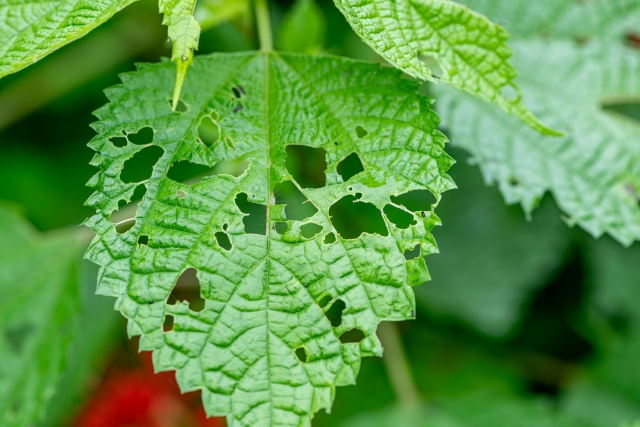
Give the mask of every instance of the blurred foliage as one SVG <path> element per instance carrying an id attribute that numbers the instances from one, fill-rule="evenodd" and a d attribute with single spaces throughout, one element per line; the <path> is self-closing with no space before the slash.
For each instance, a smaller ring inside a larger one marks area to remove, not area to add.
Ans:
<path id="1" fill-rule="evenodd" d="M 447 150 L 459 161 L 450 172 L 460 188 L 445 195 L 437 211 L 444 224 L 434 232 L 442 254 L 427 258 L 433 281 L 415 288 L 418 305 L 417 320 L 400 325 L 404 344 L 425 408 L 421 413 L 427 427 L 521 426 L 634 427 L 640 416 L 640 304 L 639 243 L 626 249 L 606 236 L 596 241 L 579 229 L 571 229 L 559 219 L 557 207 L 547 196 L 528 222 L 519 206 L 505 206 L 497 189 L 484 186 L 480 173 L 461 150 Z M 94 134 L 89 125 L 96 120 L 90 113 L 106 102 L 102 90 L 119 82 L 118 73 L 134 70 L 134 62 L 155 62 L 170 53 L 155 2 L 144 0 L 126 9 L 94 32 L 22 72 L 0 80 L 0 198 L 23 205 L 28 219 L 41 231 L 78 225 L 93 212 L 82 205 L 91 192 L 84 184 L 97 170 L 88 165 L 93 153 L 85 146 Z M 80 333 L 71 344 L 70 368 L 63 376 L 61 387 L 68 392 L 55 396 L 43 426 L 65 425 L 111 371 L 104 368 L 132 352 L 111 299 L 94 297 L 95 270 L 82 262 L 83 315 Z M 313 426 L 371 426 L 389 419 L 385 425 L 410 425 L 399 421 L 412 414 L 397 414 L 393 390 L 380 359 L 364 358 L 357 386 L 338 389 L 332 415 L 318 413 Z M 203 32 L 198 53 L 255 49 L 257 44 L 250 16 L 236 15 L 230 22 L 217 23 Z M 325 17 L 328 29 L 322 49 L 329 53 L 376 61 L 374 53 L 355 35 L 330 0 L 317 1 Z M 293 1 L 274 1 L 274 27 L 278 30 Z M 608 107 L 640 121 L 640 106 L 630 103 Z M 297 209 L 295 195 L 283 187 L 281 197 Z M 182 171 L 181 179 L 190 179 L 204 171 Z M 128 42 L 138 34 L 150 34 L 144 43 Z M 404 203 L 434 203 L 417 195 Z M 356 173 L 358 164 L 346 165 L 342 173 Z M 352 213 L 346 212 L 340 220 L 347 222 Z M 299 165 L 314 159 L 296 158 Z M 118 52 L 113 55 L 92 54 L 95 52 Z"/>

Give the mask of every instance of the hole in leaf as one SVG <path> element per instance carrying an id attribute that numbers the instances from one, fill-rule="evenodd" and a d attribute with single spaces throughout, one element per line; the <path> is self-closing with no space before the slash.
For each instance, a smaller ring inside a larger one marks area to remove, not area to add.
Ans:
<path id="1" fill-rule="evenodd" d="M 152 174 L 154 166 L 165 152 L 161 147 L 153 145 L 145 148 L 134 154 L 131 158 L 126 161 L 120 175 L 121 180 L 125 183 L 132 183 L 141 182 L 149 179 Z"/>
<path id="2" fill-rule="evenodd" d="M 632 119 L 636 122 L 640 122 L 640 103 L 626 102 L 620 103 L 607 103 L 602 106 L 607 111 L 608 111 L 622 115 Z"/>
<path id="3" fill-rule="evenodd" d="M 185 160 L 186 161 L 175 162 L 170 168 L 167 175 L 167 177 L 177 182 L 183 182 L 194 177 L 201 175 L 209 174 L 212 172 L 212 168 L 208 166 L 198 164 Z"/>
<path id="4" fill-rule="evenodd" d="M 218 174 L 222 174 L 231 175 L 235 177 L 238 177 L 244 174 L 248 168 L 250 164 L 247 160 L 241 159 L 236 159 L 232 160 L 226 160 L 218 162 L 214 167 L 212 173 L 217 175 Z"/>
<path id="5" fill-rule="evenodd" d="M 424 54 L 417 51 L 417 58 L 427 66 L 432 72 L 434 78 L 439 79 L 444 73 L 444 72 L 437 58 L 432 55 L 428 54 Z"/>
<path id="6" fill-rule="evenodd" d="M 276 204 L 285 204 L 285 217 L 289 220 L 297 220 L 302 221 L 314 215 L 318 210 L 304 195 L 296 185 L 291 181 L 286 181 L 277 185 L 274 189 L 274 193 Z"/>
<path id="7" fill-rule="evenodd" d="M 114 137 L 109 139 L 115 147 L 121 148 L 126 146 L 128 144 L 128 140 L 124 137 Z"/>
<path id="8" fill-rule="evenodd" d="M 349 155 L 342 160 L 337 166 L 337 172 L 341 175 L 344 182 L 348 181 L 352 177 L 359 173 L 364 171 L 364 167 L 358 155 L 354 152 Z"/>
<path id="9" fill-rule="evenodd" d="M 136 223 L 136 219 L 134 218 L 129 218 L 131 219 L 126 219 L 120 222 L 115 225 L 115 229 L 118 234 L 123 234 L 127 232 L 132 229 L 135 225 Z"/>
<path id="10" fill-rule="evenodd" d="M 436 200 L 432 193 L 427 190 L 415 190 L 396 196 L 391 196 L 390 199 L 395 205 L 403 205 L 408 210 L 412 212 L 423 211 L 427 211 L 431 209 L 431 206 Z"/>
<path id="11" fill-rule="evenodd" d="M 231 149 L 235 148 L 235 145 L 232 139 L 233 138 L 227 137 L 224 138 L 224 142 L 227 147 Z"/>
<path id="12" fill-rule="evenodd" d="M 195 312 L 199 312 L 203 310 L 205 306 L 205 300 L 201 297 L 200 290 L 200 283 L 197 277 L 197 270 L 194 268 L 187 268 L 181 275 L 177 281 L 169 297 L 169 302 L 174 303 L 178 301 L 187 301 L 189 304 L 189 309 Z"/>
<path id="13" fill-rule="evenodd" d="M 410 250 L 406 250 L 404 253 L 404 256 L 406 260 L 411 260 L 419 257 L 420 255 L 420 251 L 421 247 L 418 243 L 414 248 Z"/>
<path id="14" fill-rule="evenodd" d="M 326 295 L 322 297 L 318 303 L 318 304 L 320 308 L 324 308 L 328 303 L 332 301 L 333 297 L 330 295 Z"/>
<path id="15" fill-rule="evenodd" d="M 332 231 L 325 236 L 324 241 L 325 244 L 331 244 L 336 242 L 336 237 L 334 233 Z"/>
<path id="16" fill-rule="evenodd" d="M 356 197 L 349 195 L 342 198 L 329 208 L 329 213 L 334 227 L 339 234 L 344 239 L 354 239 L 358 237 L 363 233 L 367 233 L 372 234 L 376 233 L 383 236 L 388 236 L 388 231 L 380 210 L 370 203 L 362 202 L 358 202 Z"/>
<path id="17" fill-rule="evenodd" d="M 357 126 L 356 129 L 356 133 L 358 137 L 359 138 L 363 138 L 367 136 L 368 135 L 368 131 L 367 131 L 361 126 Z"/>
<path id="18" fill-rule="evenodd" d="M 147 235 L 140 235 L 137 242 L 140 245 L 148 245 L 149 240 L 149 236 Z"/>
<path id="19" fill-rule="evenodd" d="M 383 209 L 386 216 L 393 224 L 397 227 L 401 229 L 406 229 L 413 225 L 417 223 L 413 215 L 397 207 L 390 204 L 387 204 Z"/>
<path id="20" fill-rule="evenodd" d="M 320 188 L 326 186 L 326 177 L 325 172 L 327 167 L 326 156 L 326 150 L 323 148 L 317 148 L 301 145 L 289 145 L 285 148 L 286 154 L 286 167 L 288 171 L 301 188 Z"/>
<path id="21" fill-rule="evenodd" d="M 274 224 L 274 228 L 277 233 L 281 235 L 283 235 L 288 229 L 288 224 L 285 222 L 277 222 Z"/>
<path id="22" fill-rule="evenodd" d="M 308 223 L 310 224 L 305 224 L 300 227 L 302 236 L 305 238 L 309 239 L 320 233 L 323 229 L 323 227 L 317 224 L 313 223 Z"/>
<path id="23" fill-rule="evenodd" d="M 169 170 L 167 176 L 174 181 L 183 183 L 196 184 L 206 177 L 224 174 L 239 177 L 249 168 L 249 162 L 243 159 L 235 159 L 233 160 L 227 160 L 218 162 L 213 168 L 188 161 L 182 161 L 174 163 Z"/>
<path id="24" fill-rule="evenodd" d="M 342 344 L 351 343 L 359 343 L 365 338 L 365 334 L 360 330 L 355 328 L 341 334 L 339 338 Z"/>
<path id="25" fill-rule="evenodd" d="M 325 313 L 325 315 L 329 320 L 333 327 L 337 327 L 341 325 L 342 321 L 342 314 L 346 307 L 346 304 L 342 300 L 338 299 L 331 306 Z"/>
<path id="26" fill-rule="evenodd" d="M 186 194 L 184 191 L 178 190 L 176 192 L 177 197 L 182 199 L 183 198 L 187 195 Z"/>
<path id="27" fill-rule="evenodd" d="M 236 196 L 235 202 L 240 211 L 246 214 L 243 218 L 243 223 L 245 227 L 245 232 L 248 234 L 259 234 L 266 235 L 266 206 L 264 205 L 253 203 L 248 201 L 248 197 L 246 193 L 241 193 Z"/>
<path id="28" fill-rule="evenodd" d="M 173 330 L 174 322 L 174 316 L 170 314 L 166 314 L 164 318 L 163 327 L 163 331 L 165 332 L 169 332 Z"/>
<path id="29" fill-rule="evenodd" d="M 307 354 L 305 349 L 303 348 L 305 347 L 300 347 L 296 349 L 295 350 L 295 354 L 298 359 L 301 363 L 306 363 L 307 361 Z"/>
<path id="30" fill-rule="evenodd" d="M 202 120 L 198 129 L 199 138 L 206 146 L 210 147 L 216 143 L 220 140 L 220 128 L 218 124 L 209 116 L 205 116 Z"/>
<path id="31" fill-rule="evenodd" d="M 130 134 L 127 135 L 127 139 L 132 143 L 138 145 L 143 145 L 152 144 L 155 134 L 153 129 L 149 127 L 145 127 L 141 129 L 136 133 Z"/>
<path id="32" fill-rule="evenodd" d="M 183 113 L 188 111 L 188 108 L 186 104 L 181 100 L 179 100 L 175 110 L 177 112 Z M 172 108 L 172 99 L 170 99 L 168 100 L 170 108 Z"/>
<path id="33" fill-rule="evenodd" d="M 232 245 L 229 237 L 227 233 L 223 232 L 216 232 L 215 235 L 218 245 L 224 249 L 228 251 L 232 249 Z"/>
<path id="34" fill-rule="evenodd" d="M 233 94 L 236 99 L 240 99 L 242 95 L 240 89 L 237 87 L 233 87 L 232 90 Z"/>

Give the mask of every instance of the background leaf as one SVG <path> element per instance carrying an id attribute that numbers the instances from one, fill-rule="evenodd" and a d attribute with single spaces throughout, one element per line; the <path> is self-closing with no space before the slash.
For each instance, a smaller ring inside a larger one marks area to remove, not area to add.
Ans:
<path id="1" fill-rule="evenodd" d="M 315 0 L 296 0 L 292 8 L 284 18 L 279 33 L 279 49 L 290 52 L 305 53 L 310 54 L 317 53 L 323 48 L 326 31 L 326 19 L 322 11 L 317 5 Z"/>

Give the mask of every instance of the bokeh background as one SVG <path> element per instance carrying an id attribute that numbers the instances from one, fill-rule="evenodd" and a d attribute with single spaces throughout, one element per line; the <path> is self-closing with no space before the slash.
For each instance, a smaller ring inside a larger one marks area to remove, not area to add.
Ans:
<path id="1" fill-rule="evenodd" d="M 454 143 L 447 150 L 459 162 L 449 171 L 460 188 L 445 194 L 437 212 L 444 225 L 434 231 L 441 253 L 426 258 L 433 280 L 415 289 L 418 307 L 417 320 L 399 325 L 401 339 L 425 409 L 414 420 L 393 409 L 399 402 L 382 359 L 364 358 L 357 386 L 339 388 L 331 415 L 319 412 L 313 426 L 408 425 L 414 421 L 426 426 L 562 426 L 568 418 L 584 426 L 619 427 L 640 418 L 640 341 L 633 332 L 640 319 L 640 244 L 626 249 L 606 236 L 596 240 L 579 228 L 568 228 L 552 199 L 546 197 L 528 221 L 520 206 L 506 206 L 497 189 L 484 184 L 480 171 Z M 83 204 L 92 191 L 84 185 L 96 170 L 88 164 L 94 153 L 85 146 L 94 134 L 92 112 L 107 102 L 102 90 L 119 83 L 118 73 L 133 71 L 135 62 L 155 62 L 171 53 L 155 0 L 141 0 L 83 38 L 21 72 L 0 80 L 0 198 L 21 205 L 28 220 L 42 231 L 78 226 L 93 212 Z M 153 376 L 149 355 L 137 353 L 137 341 L 127 339 L 123 320 L 113 309 L 113 299 L 94 296 L 97 268 L 86 262 L 82 264 L 83 319 L 64 378 L 43 426 L 124 427 L 224 426 L 223 419 L 205 419 L 197 394 L 179 395 L 172 372 Z M 356 36 L 330 0 L 320 0 L 321 16 L 317 50 L 372 61 L 381 60 Z M 204 30 L 198 54 L 254 49 L 258 47 L 251 16 L 240 14 Z M 278 40 L 277 33 L 292 1 L 272 1 L 277 45 L 284 49 L 296 49 L 295 40 Z M 609 108 L 640 121 L 640 105 L 628 104 Z M 434 409 L 455 414 L 460 424 L 438 424 Z M 405 203 L 432 203 L 417 196 Z M 420 89 L 429 94 L 429 85 Z"/>

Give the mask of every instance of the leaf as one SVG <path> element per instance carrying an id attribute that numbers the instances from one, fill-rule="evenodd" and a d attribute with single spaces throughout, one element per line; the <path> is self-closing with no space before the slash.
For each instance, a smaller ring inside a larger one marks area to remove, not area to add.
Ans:
<path id="1" fill-rule="evenodd" d="M 78 287 L 76 276 L 77 249 L 72 235 L 40 236 L 25 224 L 24 220 L 4 205 L 0 204 L 0 278 L 0 289 L 4 296 L 0 304 L 0 414 L 4 426 L 13 427 L 31 426 L 42 418 L 49 402 L 57 389 L 57 385 L 66 364 L 66 354 L 78 317 Z"/>
<path id="2" fill-rule="evenodd" d="M 169 27 L 168 31 L 169 39 L 173 44 L 171 59 L 177 64 L 177 70 L 175 84 L 172 101 L 172 108 L 174 111 L 177 107 L 187 71 L 193 60 L 194 52 L 198 47 L 200 34 L 201 30 L 198 22 L 193 15 L 196 3 L 196 0 L 159 0 L 160 12 L 164 14 L 163 24 Z"/>
<path id="3" fill-rule="evenodd" d="M 196 3 L 196 7 L 194 13 L 195 17 L 202 29 L 204 31 L 226 21 L 241 17 L 249 17 L 251 10 L 249 0 L 201 0 Z"/>
<path id="4" fill-rule="evenodd" d="M 314 0 L 297 0 L 288 14 L 284 17 L 279 36 L 279 44 L 281 49 L 288 52 L 307 53 L 318 53 L 323 47 L 326 34 L 326 19 L 322 11 Z"/>
<path id="5" fill-rule="evenodd" d="M 430 81 L 440 80 L 450 84 L 456 88 L 480 97 L 497 105 L 509 114 L 514 114 L 532 128 L 543 134 L 558 136 L 563 135 L 547 127 L 522 105 L 520 91 L 514 82 L 516 72 L 509 62 L 511 52 L 506 43 L 508 35 L 504 29 L 480 15 L 457 3 L 447 0 L 399 0 L 391 2 L 387 0 L 335 0 L 336 4 L 359 35 L 383 58 L 413 77 Z M 443 73 L 435 77 L 429 67 L 439 67 Z"/>
<path id="6" fill-rule="evenodd" d="M 569 231 L 558 217 L 558 213 L 551 200 L 546 201 L 530 222 L 526 221 L 519 207 L 505 207 L 498 192 L 494 188 L 485 188 L 477 170 L 466 161 L 468 156 L 460 150 L 448 151 L 458 162 L 451 173 L 460 189 L 447 196 L 438 207 L 440 217 L 448 218 L 446 227 L 438 231 L 436 235 L 442 253 L 431 261 L 430 270 L 433 280 L 416 289 L 417 304 L 433 314 L 463 321 L 470 327 L 488 335 L 496 337 L 505 336 L 517 323 L 525 305 L 530 299 L 530 294 L 543 286 L 554 276 L 564 262 L 571 243 Z"/>
<path id="7" fill-rule="evenodd" d="M 379 321 L 411 319 L 415 314 L 412 287 L 429 277 L 422 257 L 407 261 L 402 254 L 420 244 L 422 256 L 437 250 L 430 231 L 439 221 L 432 209 L 412 212 L 396 207 L 411 218 L 412 225 L 399 229 L 381 212 L 394 195 L 427 188 L 438 201 L 442 192 L 455 186 L 446 173 L 453 161 L 443 150 L 446 140 L 436 128 L 439 122 L 428 98 L 416 94 L 417 85 L 402 78 L 398 71 L 348 59 L 260 52 L 198 56 L 184 85 L 185 112 L 172 112 L 168 104 L 172 75 L 169 64 L 143 65 L 137 73 L 123 75 L 123 85 L 106 91 L 111 103 L 98 110 L 97 135 L 89 145 L 97 152 L 92 163 L 101 169 L 88 184 L 97 190 L 87 202 L 98 211 L 86 224 L 97 232 L 86 256 L 102 266 L 97 292 L 117 297 L 116 307 L 129 319 L 128 333 L 141 336 L 140 350 L 153 350 L 154 365 L 158 371 L 174 370 L 182 392 L 200 389 L 208 415 L 226 415 L 230 426 L 306 425 L 317 410 L 330 407 L 336 386 L 354 384 L 362 356 L 378 356 L 383 352 L 375 333 Z M 144 149 L 162 151 L 147 180 L 124 183 L 120 175 L 126 161 Z M 119 235 L 109 217 L 121 201 L 127 202 L 141 183 L 147 189 L 135 215 L 135 226 Z M 199 296 L 204 299 L 204 310 L 169 298 L 179 278 L 190 269 L 192 287 L 199 284 Z M 109 140 L 148 127 L 155 131 L 151 146 L 128 143 L 117 147 Z M 353 233 L 364 225 L 340 213 L 340 208 L 360 217 L 366 211 L 379 219 L 378 229 L 344 239 L 340 233 Z M 187 163 L 205 170 L 217 166 L 188 185 L 168 178 Z M 364 335 L 360 342 L 341 342 L 340 336 L 356 328 Z M 315 158 L 315 163 L 301 170 L 292 159 L 297 151 L 304 153 L 300 161 Z M 349 177 L 343 161 L 348 157 L 363 166 Z M 166 316 L 173 318 L 173 331 L 162 331 Z M 338 216 L 349 225 L 336 228 Z M 294 193 L 285 206 L 281 197 Z M 316 175 L 303 175 L 315 169 Z"/>
<path id="8" fill-rule="evenodd" d="M 136 0 L 110 0 L 88 1 L 59 0 L 55 1 L 33 0 L 26 1 L 0 0 L 0 77 L 13 73 L 37 61 L 57 49 L 83 36 L 110 18 L 117 12 Z"/>
<path id="9" fill-rule="evenodd" d="M 640 238 L 640 209 L 638 205 L 640 190 L 640 128 L 636 122 L 605 110 L 602 105 L 615 100 L 627 100 L 640 97 L 640 53 L 626 46 L 621 38 L 611 39 L 602 28 L 609 28 L 612 21 L 618 20 L 622 30 L 628 13 L 639 14 L 640 8 L 636 2 L 635 11 L 625 10 L 625 14 L 615 16 L 600 14 L 594 18 L 594 10 L 574 1 L 558 15 L 550 7 L 538 21 L 538 33 L 527 31 L 512 42 L 515 64 L 521 72 L 520 81 L 536 114 L 556 128 L 570 130 L 565 138 L 545 138 L 512 119 L 503 117 L 498 110 L 443 87 L 438 87 L 439 108 L 453 142 L 470 151 L 482 170 L 486 182 L 495 183 L 503 194 L 507 203 L 520 203 L 527 213 L 534 209 L 545 192 L 551 192 L 570 225 L 577 224 L 596 237 L 606 232 L 625 245 Z M 602 27 L 595 25 L 588 41 L 570 34 L 582 34 L 556 24 L 579 21 L 575 16 L 591 22 L 599 18 Z M 613 12 L 620 0 L 598 2 Z M 514 14 L 519 16 L 520 10 L 514 5 Z M 555 28 L 549 37 L 547 27 Z M 531 4 L 523 0 L 515 3 L 526 5 Z M 509 16 L 499 15 L 508 22 Z M 505 3 L 495 0 L 496 5 Z"/>

